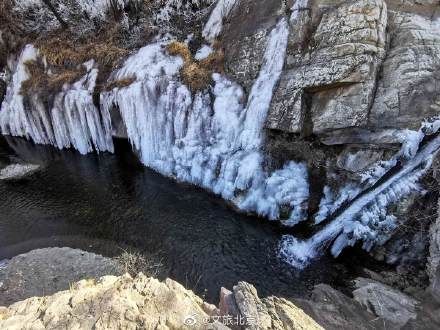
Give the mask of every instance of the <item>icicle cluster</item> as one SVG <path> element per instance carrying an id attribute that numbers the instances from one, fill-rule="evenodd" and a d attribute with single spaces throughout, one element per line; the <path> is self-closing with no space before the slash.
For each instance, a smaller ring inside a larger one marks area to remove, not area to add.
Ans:
<path id="1" fill-rule="evenodd" d="M 45 103 L 36 95 L 31 96 L 29 101 L 31 106 L 25 107 L 24 99 L 21 93 L 21 84 L 29 78 L 25 64 L 28 60 L 35 60 L 39 54 L 32 45 L 28 45 L 23 50 L 16 64 L 11 82 L 7 89 L 6 95 L 0 110 L 0 132 L 4 134 L 32 139 L 36 144 L 51 144 L 61 149 L 73 147 L 83 154 L 93 151 L 113 151 L 113 144 L 111 134 L 111 122 L 109 113 L 104 111 L 100 113 L 100 110 L 95 107 L 92 96 L 95 86 L 98 72 L 94 65 L 93 61 L 86 63 L 87 73 L 77 82 L 69 86 L 64 86 L 63 91 L 56 95 L 53 106 L 49 109 Z"/>
<path id="2" fill-rule="evenodd" d="M 352 246 L 358 241 L 362 241 L 364 249 L 369 250 L 376 244 L 382 244 L 388 239 L 391 232 L 396 226 L 396 220 L 394 216 L 387 214 L 387 208 L 394 203 L 414 192 L 423 192 L 417 183 L 431 165 L 432 157 L 440 150 L 440 137 L 436 137 L 410 159 L 405 162 L 399 170 L 383 182 L 379 183 L 371 189 L 359 194 L 357 198 L 327 225 L 308 240 L 300 241 L 291 236 L 284 236 L 280 246 L 280 256 L 295 267 L 302 268 L 329 246 L 333 255 L 338 256 L 346 246 Z M 408 150 L 405 145 L 402 150 Z"/>
<path id="3" fill-rule="evenodd" d="M 101 100 L 102 108 L 109 112 L 112 107 L 117 107 L 127 128 L 127 132 L 134 149 L 138 152 L 143 163 L 163 174 L 204 187 L 235 203 L 241 209 L 254 212 L 272 219 L 278 219 L 283 207 L 288 209 L 290 223 L 296 223 L 304 217 L 304 205 L 309 196 L 307 170 L 304 165 L 291 162 L 282 169 L 271 174 L 264 171 L 262 164 L 261 144 L 263 127 L 270 104 L 274 88 L 282 71 L 287 44 L 288 26 L 286 19 L 282 19 L 270 34 L 261 71 L 251 91 L 245 106 L 243 89 L 235 83 L 218 74 L 213 75 L 215 85 L 212 91 L 212 98 L 208 91 L 200 92 L 193 96 L 186 86 L 179 82 L 178 73 L 183 64 L 182 58 L 168 56 L 161 43 L 146 46 L 127 60 L 123 67 L 111 79 L 120 79 L 128 77 L 136 77 L 136 81 L 128 87 L 114 90 L 103 94 Z"/>

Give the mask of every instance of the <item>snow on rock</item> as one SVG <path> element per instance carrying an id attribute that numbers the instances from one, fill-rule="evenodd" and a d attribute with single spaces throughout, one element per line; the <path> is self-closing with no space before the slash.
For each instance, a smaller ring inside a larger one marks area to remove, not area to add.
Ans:
<path id="1" fill-rule="evenodd" d="M 83 154 L 93 151 L 113 151 L 113 144 L 111 134 L 111 122 L 109 113 L 96 108 L 93 102 L 93 91 L 95 87 L 98 71 L 94 66 L 93 60 L 84 64 L 88 71 L 80 80 L 69 86 L 64 86 L 62 91 L 55 95 L 53 106 L 49 109 L 41 100 L 38 95 L 32 95 L 29 99 L 29 105 L 25 107 L 24 98 L 21 94 L 21 84 L 29 78 L 26 67 L 24 63 L 29 60 L 35 60 L 39 52 L 31 45 L 27 45 L 22 52 L 13 71 L 12 83 L 8 86 L 5 98 L 0 111 L 0 130 L 2 134 L 23 137 L 31 139 L 38 144 L 51 144 L 61 149 L 73 147 Z"/>
<path id="2" fill-rule="evenodd" d="M 223 27 L 224 20 L 228 17 L 234 7 L 239 0 L 218 0 L 216 5 L 213 10 L 209 18 L 209 19 L 204 28 L 202 34 L 205 39 L 212 42 L 219 36 L 222 31 Z"/>
<path id="3" fill-rule="evenodd" d="M 281 19 L 270 35 L 261 71 L 251 91 L 246 106 L 244 102 L 244 93 L 241 87 L 220 74 L 213 74 L 214 85 L 211 98 L 209 91 L 199 92 L 194 95 L 179 80 L 179 71 L 184 61 L 179 57 L 172 57 L 166 54 L 165 44 L 161 42 L 144 47 L 136 54 L 127 59 L 122 68 L 113 75 L 115 80 L 130 77 L 136 77 L 136 81 L 130 86 L 101 94 L 101 107 L 108 112 L 117 106 L 127 129 L 128 137 L 144 164 L 163 174 L 204 187 L 229 200 L 245 211 L 251 211 L 275 220 L 281 215 L 281 208 L 286 208 L 288 223 L 294 224 L 304 218 L 304 205 L 308 198 L 307 170 L 304 164 L 287 163 L 284 168 L 269 174 L 263 168 L 263 157 L 261 151 L 263 125 L 268 111 L 274 88 L 282 71 L 287 44 L 288 26 L 286 19 Z"/>
<path id="4" fill-rule="evenodd" d="M 12 164 L 0 170 L 0 181 L 2 180 L 7 181 L 20 180 L 29 176 L 33 174 L 38 171 L 40 167 L 39 165 L 27 164 Z"/>
<path id="5" fill-rule="evenodd" d="M 199 61 L 204 59 L 208 57 L 209 55 L 213 53 L 213 49 L 209 46 L 207 45 L 203 45 L 197 52 L 194 57 L 195 59 Z"/>

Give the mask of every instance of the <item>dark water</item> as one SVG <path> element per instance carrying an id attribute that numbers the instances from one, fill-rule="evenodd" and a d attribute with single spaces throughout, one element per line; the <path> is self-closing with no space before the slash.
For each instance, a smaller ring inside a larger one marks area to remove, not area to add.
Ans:
<path id="1" fill-rule="evenodd" d="M 56 246 L 68 246 L 112 256 L 121 252 L 121 248 L 134 247 L 146 254 L 158 254 L 163 258 L 165 274 L 206 297 L 211 302 L 217 302 L 220 286 L 230 288 L 240 280 L 248 281 L 256 286 L 261 296 L 276 295 L 287 297 L 300 297 L 308 294 L 314 284 L 324 282 L 339 286 L 354 275 L 354 269 L 360 261 L 353 257 L 345 257 L 343 263 L 326 257 L 300 272 L 278 259 L 277 252 L 279 241 L 284 229 L 265 220 L 238 214 L 227 206 L 222 200 L 196 187 L 177 183 L 141 166 L 125 141 L 116 142 L 116 155 L 106 154 L 82 156 L 73 151 L 59 151 L 51 147 L 36 146 L 21 139 L 0 138 L 0 165 L 19 160 L 43 165 L 43 170 L 26 181 L 18 183 L 0 182 L 0 260 L 37 248 Z"/>

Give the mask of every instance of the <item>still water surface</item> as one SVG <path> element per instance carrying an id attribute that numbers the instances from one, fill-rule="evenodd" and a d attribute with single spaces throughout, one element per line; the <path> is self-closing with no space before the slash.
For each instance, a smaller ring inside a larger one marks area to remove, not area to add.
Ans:
<path id="1" fill-rule="evenodd" d="M 261 296 L 276 295 L 287 297 L 301 297 L 309 293 L 314 284 L 323 282 L 342 286 L 344 281 L 354 276 L 354 264 L 358 262 L 351 256 L 340 262 L 330 258 L 322 258 L 301 273 L 277 258 L 279 240 L 285 229 L 273 223 L 254 217 L 238 214 L 219 198 L 193 186 L 177 183 L 142 166 L 125 141 L 116 141 L 116 154 L 94 154 L 82 156 L 73 151 L 59 151 L 52 147 L 38 146 L 21 139 L 0 137 L 0 167 L 10 163 L 24 161 L 42 165 L 42 170 L 24 182 L 8 183 L 0 181 L 0 260 L 38 248 L 56 246 L 68 246 L 111 256 L 121 253 L 121 249 L 134 248 L 147 255 L 160 255 L 164 264 L 164 275 L 174 279 L 207 298 L 210 302 L 217 302 L 220 286 L 230 288 L 239 281 L 243 280 L 255 284 Z"/>

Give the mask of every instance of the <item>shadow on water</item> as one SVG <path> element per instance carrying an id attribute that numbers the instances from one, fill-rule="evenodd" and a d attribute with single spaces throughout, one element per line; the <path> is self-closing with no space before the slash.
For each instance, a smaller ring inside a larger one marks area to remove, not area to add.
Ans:
<path id="1" fill-rule="evenodd" d="M 37 248 L 56 246 L 68 246 L 111 256 L 121 253 L 120 247 L 133 247 L 148 255 L 159 253 L 163 258 L 167 275 L 200 294 L 204 294 L 209 302 L 217 302 L 220 286 L 230 288 L 239 281 L 246 281 L 255 285 L 262 296 L 275 295 L 287 297 L 305 297 L 315 284 L 323 282 L 337 286 L 353 276 L 350 263 L 356 264 L 354 260 L 344 264 L 330 258 L 323 258 L 300 273 L 277 258 L 277 249 L 283 228 L 258 218 L 238 214 L 228 207 L 221 199 L 193 186 L 177 183 L 142 166 L 132 152 L 126 141 L 115 141 L 117 153 L 82 156 L 73 151 L 59 151 L 51 147 L 34 145 L 26 140 L 0 137 L 0 166 L 19 160 L 42 165 L 42 171 L 22 183 L 0 183 L 0 260 Z"/>

